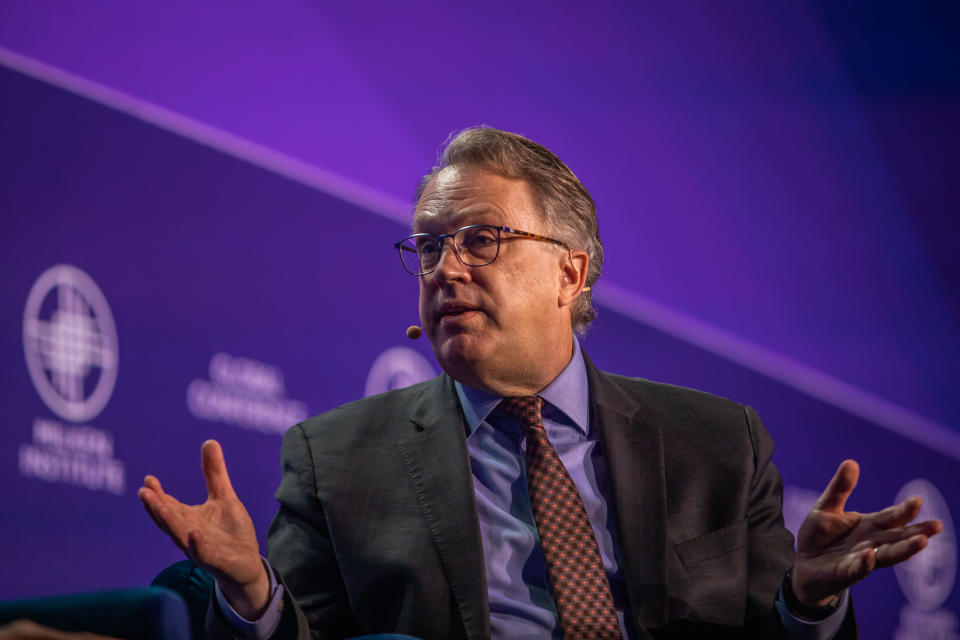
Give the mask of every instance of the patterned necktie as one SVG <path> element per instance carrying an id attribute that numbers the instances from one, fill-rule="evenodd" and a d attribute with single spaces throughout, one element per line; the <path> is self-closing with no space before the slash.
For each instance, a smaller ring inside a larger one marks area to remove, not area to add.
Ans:
<path id="1" fill-rule="evenodd" d="M 542 399 L 537 396 L 505 398 L 500 405 L 506 413 L 519 419 L 525 433 L 526 443 L 526 471 L 529 495 L 544 554 L 551 591 L 557 606 L 563 640 L 609 640 L 622 638 L 611 592 L 597 544 L 584 506 L 573 481 L 547 437 L 541 418 Z"/>

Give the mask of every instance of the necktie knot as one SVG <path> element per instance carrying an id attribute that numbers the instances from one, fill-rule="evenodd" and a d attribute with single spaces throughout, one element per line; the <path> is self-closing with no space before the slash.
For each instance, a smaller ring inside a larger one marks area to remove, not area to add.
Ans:
<path id="1" fill-rule="evenodd" d="M 522 396 L 518 397 L 509 397 L 505 398 L 501 401 L 500 406 L 505 413 L 519 420 L 524 430 L 531 428 L 541 427 L 542 423 L 541 412 L 543 400 L 538 396 Z"/>

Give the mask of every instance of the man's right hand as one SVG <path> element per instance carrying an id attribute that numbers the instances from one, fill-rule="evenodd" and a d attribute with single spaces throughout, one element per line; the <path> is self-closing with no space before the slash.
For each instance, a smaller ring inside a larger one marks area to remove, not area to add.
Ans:
<path id="1" fill-rule="evenodd" d="M 186 505 L 164 492 L 158 479 L 150 475 L 146 476 L 143 487 L 139 489 L 138 495 L 152 519 L 188 557 L 213 575 L 233 609 L 245 619 L 254 620 L 260 617 L 269 601 L 269 577 L 261 559 L 255 529 L 247 511 L 236 495 L 228 475 L 221 447 L 214 439 L 203 443 L 201 450 L 202 467 L 209 498 L 201 505 Z"/>

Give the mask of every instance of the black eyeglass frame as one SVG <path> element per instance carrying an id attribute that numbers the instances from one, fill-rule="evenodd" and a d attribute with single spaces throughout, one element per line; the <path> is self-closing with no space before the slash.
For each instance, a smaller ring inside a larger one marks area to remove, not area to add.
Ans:
<path id="1" fill-rule="evenodd" d="M 400 258 L 405 270 L 412 275 L 419 277 L 432 273 L 440 263 L 439 257 L 434 266 L 425 271 L 421 269 L 416 272 L 410 270 L 403 257 L 404 250 L 417 254 L 417 264 L 421 265 L 419 251 L 404 245 L 405 242 L 419 238 L 435 238 L 439 246 L 441 255 L 445 239 L 450 238 L 453 243 L 454 252 L 458 260 L 464 265 L 471 268 L 486 266 L 492 263 L 498 258 L 501 244 L 501 232 L 507 232 L 525 238 L 558 245 L 571 252 L 570 247 L 564 242 L 541 235 L 504 226 L 481 224 L 464 226 L 449 234 L 441 234 L 421 233 L 413 234 L 394 244 L 400 254 Z M 493 257 L 488 261 L 481 264 L 468 264 L 461 255 L 461 248 L 455 240 L 455 236 L 463 231 L 476 228 L 487 228 L 497 231 L 497 250 Z"/>

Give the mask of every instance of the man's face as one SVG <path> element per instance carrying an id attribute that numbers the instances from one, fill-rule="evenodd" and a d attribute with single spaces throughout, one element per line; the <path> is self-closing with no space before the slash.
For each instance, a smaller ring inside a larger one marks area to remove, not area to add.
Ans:
<path id="1" fill-rule="evenodd" d="M 562 266 L 568 258 L 563 247 L 502 233 L 499 257 L 490 265 L 469 268 L 458 260 L 450 239 L 446 239 L 440 262 L 434 272 L 420 278 L 420 320 L 442 368 L 458 381 L 494 392 L 516 394 L 525 384 L 536 392 L 548 383 L 570 359 L 572 341 L 569 308 L 561 299 L 561 291 L 568 276 Z M 414 231 L 438 234 L 451 233 L 464 226 L 476 224 L 502 225 L 543 235 L 551 235 L 526 182 L 508 179 L 483 170 L 449 167 L 440 172 L 426 188 L 415 212 Z"/>

